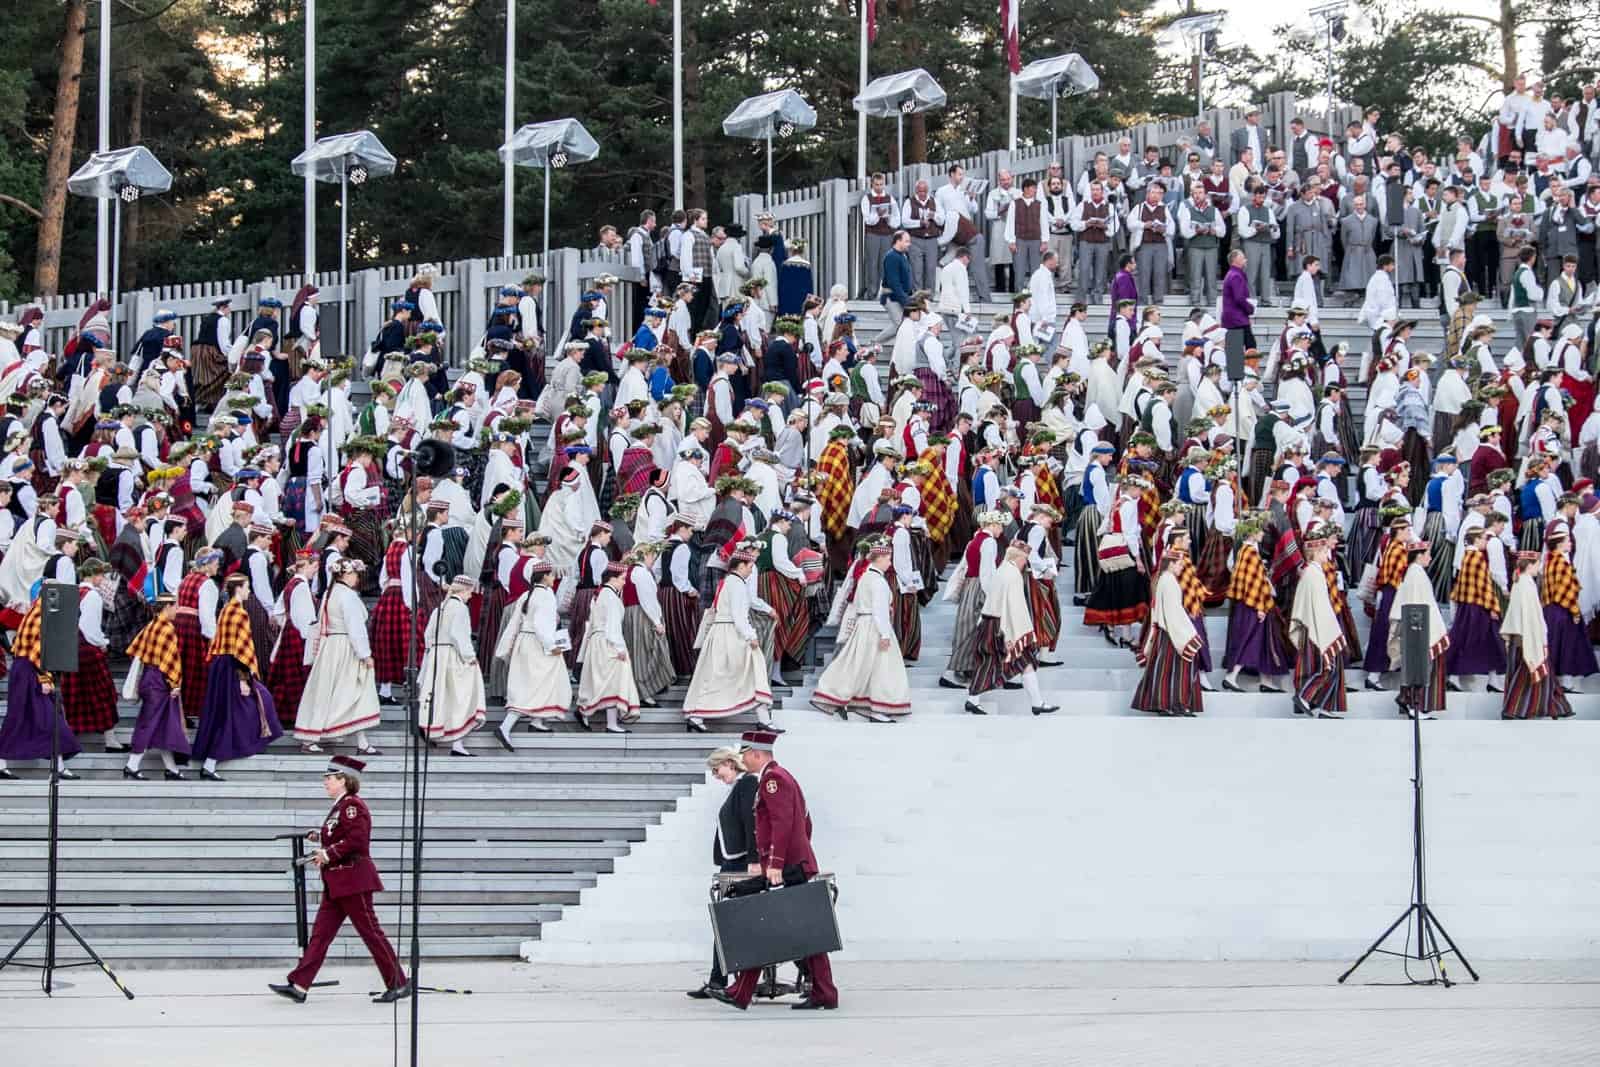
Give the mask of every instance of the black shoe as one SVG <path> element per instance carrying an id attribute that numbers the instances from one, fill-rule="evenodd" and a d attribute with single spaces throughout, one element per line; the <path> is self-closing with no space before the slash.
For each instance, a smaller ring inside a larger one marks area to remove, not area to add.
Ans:
<path id="1" fill-rule="evenodd" d="M 707 983 L 696 989 L 689 991 L 684 995 L 691 999 L 700 1000 L 713 999 L 714 993 L 717 988 L 709 983 Z"/>
<path id="2" fill-rule="evenodd" d="M 476 754 L 469 751 L 458 751 L 454 749 L 451 749 L 449 754 L 453 757 L 460 757 L 475 758 Z"/>
<path id="3" fill-rule="evenodd" d="M 1282 695 L 1287 691 L 1283 689 L 1264 685 L 1258 685 L 1258 692 L 1262 693 Z"/>
<path id="4" fill-rule="evenodd" d="M 203 768 L 200 774 L 201 780 L 216 782 L 223 782 L 227 780 L 214 771 L 207 770 Z"/>
<path id="5" fill-rule="evenodd" d="M 940 687 L 951 689 L 967 689 L 966 685 L 950 681 L 941 674 L 938 683 Z"/>
<path id="6" fill-rule="evenodd" d="M 1082 607 L 1086 605 L 1088 597 L 1084 595 L 1075 595 L 1072 598 L 1072 604 L 1076 607 Z"/>
<path id="7" fill-rule="evenodd" d="M 759 729 L 779 735 L 786 733 L 786 728 L 781 727 L 773 723 L 762 723 L 758 721 L 757 725 Z"/>
<path id="8" fill-rule="evenodd" d="M 1246 692 L 1242 688 L 1225 677 L 1222 682 L 1222 686 L 1223 690 L 1232 692 L 1241 693 Z"/>
<path id="9" fill-rule="evenodd" d="M 824 1003 L 808 998 L 790 1006 L 792 1010 L 836 1010 L 838 1006 L 837 1003 L 831 1004 Z"/>
<path id="10" fill-rule="evenodd" d="M 141 770 L 134 770 L 124 767 L 121 772 L 122 778 L 132 780 L 148 780 Z"/>
<path id="11" fill-rule="evenodd" d="M 504 749 L 509 752 L 515 753 L 515 747 L 508 737 L 499 728 L 493 731 L 497 740 Z"/>
<path id="12" fill-rule="evenodd" d="M 1032 715 L 1037 716 L 1053 713 L 1059 710 L 1059 705 L 1041 705 L 1031 707 Z"/>
<path id="13" fill-rule="evenodd" d="M 80 776 L 68 769 L 62 768 L 58 773 L 57 777 L 62 780 L 74 781 L 80 779 Z"/>
<path id="14" fill-rule="evenodd" d="M 586 732 L 592 732 L 592 727 L 585 715 L 575 710 L 573 714 L 580 728 Z"/>
<path id="15" fill-rule="evenodd" d="M 1041 660 L 1038 661 L 1038 667 L 1056 667 L 1064 665 L 1063 661 Z"/>
<path id="16" fill-rule="evenodd" d="M 743 1011 L 748 1010 L 748 1005 L 741 1004 L 734 1000 L 725 989 L 718 989 L 714 987 L 706 987 L 709 998 Z"/>
<path id="17" fill-rule="evenodd" d="M 0 780 L 10 781 L 19 780 L 17 775 L 7 769 L 0 769 Z"/>
<path id="18" fill-rule="evenodd" d="M 372 1003 L 379 1004 L 386 1004 L 409 998 L 414 994 L 411 982 L 407 981 L 400 986 L 388 989 L 372 998 Z"/>
<path id="19" fill-rule="evenodd" d="M 984 716 L 988 713 L 977 703 L 968 699 L 964 705 L 964 710 L 973 715 Z"/>
<path id="20" fill-rule="evenodd" d="M 1021 683 L 1017 682 L 1003 682 L 1003 689 L 1008 690 L 1021 690 L 1023 687 Z"/>
<path id="21" fill-rule="evenodd" d="M 1121 647 L 1121 643 L 1120 639 L 1113 635 L 1109 628 L 1102 626 L 1100 632 L 1103 638 L 1114 648 Z"/>
<path id="22" fill-rule="evenodd" d="M 127 744 L 109 744 L 104 746 L 104 752 L 109 753 L 131 753 L 131 746 Z"/>
<path id="23" fill-rule="evenodd" d="M 1310 707 L 1297 692 L 1294 696 L 1292 702 L 1294 713 L 1298 715 L 1306 715 L 1310 714 Z"/>
<path id="24" fill-rule="evenodd" d="M 1368 678 L 1364 683 L 1364 686 L 1367 690 L 1379 692 L 1384 692 L 1388 691 L 1384 686 L 1379 683 L 1375 682 Z"/>
<path id="25" fill-rule="evenodd" d="M 640 703 L 640 707 L 653 708 L 657 708 L 661 707 L 660 703 L 652 699 L 641 698 Z"/>
<path id="26" fill-rule="evenodd" d="M 168 781 L 187 781 L 188 779 L 181 772 L 170 770 L 163 770 L 164 779 Z"/>
<path id="27" fill-rule="evenodd" d="M 305 1003 L 308 995 L 291 984 L 269 984 L 269 990 L 278 995 L 299 1004 Z"/>
<path id="28" fill-rule="evenodd" d="M 695 733 L 704 733 L 708 732 L 708 728 L 703 721 L 699 722 L 696 721 L 686 720 L 686 732 Z"/>

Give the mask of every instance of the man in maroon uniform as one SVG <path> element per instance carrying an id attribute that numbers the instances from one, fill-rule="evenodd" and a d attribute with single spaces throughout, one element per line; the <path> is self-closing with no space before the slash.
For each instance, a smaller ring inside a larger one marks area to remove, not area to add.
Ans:
<path id="1" fill-rule="evenodd" d="M 333 806 L 322 826 L 306 835 L 317 846 L 310 860 L 322 870 L 324 891 L 307 950 L 285 984 L 269 984 L 270 990 L 297 1003 L 303 1003 L 335 935 L 348 917 L 365 943 L 385 983 L 385 992 L 375 997 L 373 1003 L 389 1003 L 412 995 L 412 988 L 399 963 L 394 948 L 380 926 L 372 904 L 373 894 L 384 889 L 370 854 L 371 814 L 358 794 L 364 762 L 347 756 L 334 756 L 322 779 Z"/>
<path id="2" fill-rule="evenodd" d="M 772 753 L 777 736 L 762 729 L 744 733 L 742 757 L 746 770 L 759 776 L 755 805 L 757 858 L 770 884 L 783 885 L 787 869 L 790 881 L 811 879 L 819 870 L 811 845 L 811 822 L 801 788 L 790 773 L 778 765 Z M 833 983 L 829 956 L 819 953 L 800 962 L 812 980 L 809 998 L 793 1006 L 795 1010 L 830 1010 L 838 1008 L 838 992 Z M 758 969 L 743 971 L 723 995 L 713 989 L 712 996 L 745 1010 L 752 1000 L 760 974 Z"/>

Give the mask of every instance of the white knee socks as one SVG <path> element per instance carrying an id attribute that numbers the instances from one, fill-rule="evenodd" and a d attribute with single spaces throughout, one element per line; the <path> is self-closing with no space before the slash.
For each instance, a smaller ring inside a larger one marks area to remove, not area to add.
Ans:
<path id="1" fill-rule="evenodd" d="M 1042 693 L 1039 686 L 1037 673 L 1033 668 L 1028 668 L 1021 673 L 1020 680 L 1033 706 L 1037 707 L 1043 705 Z"/>

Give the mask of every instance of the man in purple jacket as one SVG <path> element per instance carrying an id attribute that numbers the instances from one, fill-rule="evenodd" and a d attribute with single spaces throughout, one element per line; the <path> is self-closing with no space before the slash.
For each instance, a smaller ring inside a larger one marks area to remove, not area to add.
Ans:
<path id="1" fill-rule="evenodd" d="M 1247 256 L 1243 250 L 1234 250 L 1229 257 L 1229 267 L 1222 286 L 1220 323 L 1224 330 L 1243 329 L 1246 348 L 1256 348 L 1256 342 L 1251 326 L 1251 318 L 1255 309 L 1245 268 Z"/>
<path id="2" fill-rule="evenodd" d="M 1107 336 L 1113 336 L 1117 304 L 1123 300 L 1131 300 L 1135 302 L 1134 314 L 1137 318 L 1139 291 L 1134 266 L 1134 256 L 1124 253 L 1120 259 L 1117 272 L 1113 278 L 1110 291 L 1110 310 L 1108 318 Z"/>

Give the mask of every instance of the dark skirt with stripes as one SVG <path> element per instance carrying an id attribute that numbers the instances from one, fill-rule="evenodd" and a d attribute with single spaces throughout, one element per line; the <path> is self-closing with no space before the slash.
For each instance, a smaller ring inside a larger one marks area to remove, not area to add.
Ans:
<path id="1" fill-rule="evenodd" d="M 1141 678 L 1133 693 L 1130 703 L 1132 709 L 1160 714 L 1199 713 L 1204 711 L 1198 659 L 1186 661 L 1163 629 L 1156 627 L 1148 638 L 1146 660 Z"/>
<path id="2" fill-rule="evenodd" d="M 1273 449 L 1269 447 L 1260 447 L 1252 449 L 1248 477 L 1248 496 L 1251 501 L 1258 501 L 1264 499 L 1263 487 L 1271 479 L 1273 463 Z"/>
<path id="3" fill-rule="evenodd" d="M 1480 605 L 1456 603 L 1449 632 L 1450 645 L 1445 658 L 1447 674 L 1454 676 L 1504 673 L 1506 669 L 1505 651 L 1498 630 L 1497 620 Z"/>
<path id="4" fill-rule="evenodd" d="M 661 586 L 658 592 L 666 628 L 671 661 L 676 674 L 680 676 L 692 675 L 697 657 L 693 643 L 700 624 L 702 612 L 700 599 L 686 595 L 669 584 Z"/>
<path id="5" fill-rule="evenodd" d="M 1053 579 L 1040 579 L 1029 573 L 1027 583 L 1030 609 L 1033 615 L 1037 645 L 1040 650 L 1048 649 L 1054 651 L 1057 645 L 1061 626 L 1061 609 L 1058 595 Z"/>
<path id="6" fill-rule="evenodd" d="M 75 734 L 101 733 L 116 726 L 118 720 L 117 693 L 110 672 L 106 652 L 79 637 L 77 671 L 57 673 L 56 677 L 61 689 L 63 710 L 67 723 Z"/>
<path id="7" fill-rule="evenodd" d="M 1083 506 L 1075 526 L 1074 590 L 1078 596 L 1087 596 L 1094 590 L 1100 573 L 1098 550 L 1101 515 L 1097 507 Z"/>
<path id="8" fill-rule="evenodd" d="M 361 592 L 368 594 L 377 589 L 380 567 L 390 540 L 385 528 L 386 512 L 376 508 L 346 508 L 345 520 L 351 531 L 349 554 L 365 564 L 366 568 L 361 577 Z"/>
<path id="9" fill-rule="evenodd" d="M 1299 699 L 1313 710 L 1342 713 L 1349 709 L 1344 685 L 1345 653 L 1342 649 L 1328 657 L 1327 662 L 1312 642 L 1307 640 L 1297 653 L 1294 663 L 1294 686 Z"/>
<path id="10" fill-rule="evenodd" d="M 958 595 L 956 620 L 954 627 L 951 651 L 946 667 L 948 671 L 957 674 L 967 674 L 975 669 L 977 659 L 976 645 L 984 596 L 980 580 L 976 577 L 965 580 Z"/>
<path id="11" fill-rule="evenodd" d="M 1150 583 L 1146 575 L 1135 567 L 1129 566 L 1119 570 L 1102 572 L 1086 605 L 1083 623 L 1088 626 L 1116 626 L 1137 624 L 1147 617 L 1149 610 Z"/>
<path id="12" fill-rule="evenodd" d="M 672 684 L 676 676 L 666 635 L 656 630 L 655 626 L 638 603 L 625 608 L 623 619 L 623 632 L 637 689 L 642 699 L 654 699 Z"/>
<path id="13" fill-rule="evenodd" d="M 1447 656 L 1435 656 L 1430 659 L 1428 683 L 1422 686 L 1401 686 L 1397 698 L 1411 709 L 1429 712 L 1445 711 L 1447 690 L 1446 679 L 1446 666 Z"/>
<path id="14" fill-rule="evenodd" d="M 1366 565 L 1375 561 L 1376 551 L 1380 538 L 1380 521 L 1379 509 L 1375 506 L 1360 507 L 1355 510 L 1348 538 L 1348 546 L 1345 553 L 1347 583 L 1352 589 L 1359 584 Z"/>
<path id="15" fill-rule="evenodd" d="M 1447 536 L 1442 513 L 1429 510 L 1423 526 L 1422 539 L 1430 545 L 1430 558 L 1426 570 L 1435 593 L 1436 600 L 1441 604 L 1448 603 L 1454 580 L 1454 564 L 1455 542 Z"/>
<path id="16" fill-rule="evenodd" d="M 1206 590 L 1204 601 L 1207 608 L 1220 606 L 1227 598 L 1227 590 L 1231 580 L 1229 557 L 1233 549 L 1233 537 L 1211 530 L 1206 538 L 1204 547 L 1197 559 L 1196 573 Z"/>
<path id="17" fill-rule="evenodd" d="M 764 612 L 752 611 L 750 617 L 752 628 L 755 632 L 764 659 L 770 671 L 776 649 L 776 623 L 775 617 Z"/>
<path id="18" fill-rule="evenodd" d="M 1366 654 L 1363 660 L 1363 669 L 1370 673 L 1380 673 L 1397 669 L 1397 665 L 1391 664 L 1388 649 L 1388 637 L 1390 626 L 1390 614 L 1397 592 L 1395 587 L 1384 587 L 1379 593 L 1376 611 L 1369 632 Z"/>
<path id="19" fill-rule="evenodd" d="M 252 642 L 255 648 L 258 668 L 263 664 L 270 665 L 271 655 L 275 642 L 276 632 L 267 608 L 262 605 L 252 592 L 247 598 L 245 603 L 246 613 L 249 620 Z"/>
<path id="20" fill-rule="evenodd" d="M 920 614 L 921 606 L 916 592 L 896 593 L 892 606 L 892 620 L 903 658 L 910 663 L 919 659 L 922 643 L 922 631 Z"/>
<path id="21" fill-rule="evenodd" d="M 1344 634 L 1346 645 L 1345 655 L 1347 662 L 1362 659 L 1362 645 L 1356 628 L 1355 619 L 1350 606 L 1350 598 L 1346 597 L 1339 613 L 1341 626 Z"/>
<path id="22" fill-rule="evenodd" d="M 1506 637 L 1505 657 L 1509 664 L 1502 706 L 1502 719 L 1522 719 L 1543 717 L 1566 718 L 1574 714 L 1567 696 L 1561 687 L 1558 678 L 1547 669 L 1541 678 L 1535 680 L 1522 655 L 1521 638 L 1517 636 Z"/>
<path id="23" fill-rule="evenodd" d="M 1292 650 L 1285 642 L 1276 607 L 1268 612 L 1265 619 L 1259 619 L 1255 610 L 1247 605 L 1235 602 L 1230 613 L 1227 644 L 1221 666 L 1229 670 L 1236 668 L 1265 677 L 1289 674 L 1293 669 L 1294 658 Z"/>
<path id="24" fill-rule="evenodd" d="M 1519 549 L 1523 551 L 1542 552 L 1544 547 L 1543 543 L 1545 523 L 1542 518 L 1529 518 L 1525 517 L 1522 522 L 1518 540 Z"/>
<path id="25" fill-rule="evenodd" d="M 1543 613 L 1547 629 L 1548 666 L 1550 673 L 1559 676 L 1587 676 L 1599 672 L 1594 646 L 1590 643 L 1586 629 L 1564 608 L 1552 604 L 1544 606 Z"/>
<path id="26" fill-rule="evenodd" d="M 947 433 L 953 426 L 958 410 L 957 398 L 947 384 L 928 367 L 918 367 L 913 370 L 913 375 L 922 383 L 923 391 L 922 400 L 933 404 L 934 408 L 930 422 L 930 430 L 934 433 Z"/>
<path id="27" fill-rule="evenodd" d="M 582 643 L 582 638 L 577 635 L 587 634 L 587 619 L 593 603 L 599 592 L 598 587 L 584 587 L 576 590 L 569 609 L 569 631 L 573 636 L 573 647 L 565 651 L 565 657 L 570 669 L 577 669 L 577 653 Z"/>
<path id="28" fill-rule="evenodd" d="M 475 628 L 478 642 L 478 658 L 481 672 L 487 678 L 492 670 L 494 650 L 504 614 L 507 596 L 506 590 L 498 585 L 490 585 L 478 597 L 479 610 Z"/>
<path id="29" fill-rule="evenodd" d="M 1037 669 L 1037 654 L 1030 634 L 1020 642 L 1020 647 L 1008 652 L 998 617 L 983 615 L 974 640 L 975 662 L 969 693 L 975 695 L 1002 688 L 1005 682 L 1021 676 L 1026 670 Z"/>
<path id="30" fill-rule="evenodd" d="M 780 655 L 796 661 L 802 655 L 810 632 L 810 610 L 802 584 L 774 571 L 762 573 L 758 584 L 762 597 L 778 612 L 775 624 L 775 650 Z"/>

